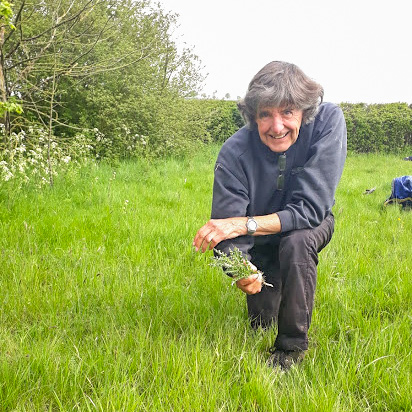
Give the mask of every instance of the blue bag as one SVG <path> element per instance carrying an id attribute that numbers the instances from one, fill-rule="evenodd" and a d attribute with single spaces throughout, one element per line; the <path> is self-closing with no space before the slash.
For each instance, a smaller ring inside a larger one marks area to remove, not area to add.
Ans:
<path id="1" fill-rule="evenodd" d="M 384 203 L 385 206 L 392 203 L 396 203 L 401 204 L 404 208 L 408 207 L 412 207 L 412 176 L 402 176 L 393 179 L 392 184 L 392 192 L 389 198 Z"/>

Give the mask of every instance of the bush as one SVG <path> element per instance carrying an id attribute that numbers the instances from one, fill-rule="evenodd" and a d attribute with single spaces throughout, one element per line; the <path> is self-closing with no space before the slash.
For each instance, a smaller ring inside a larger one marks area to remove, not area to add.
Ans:
<path id="1" fill-rule="evenodd" d="M 202 100 L 197 99 L 187 102 L 190 104 L 197 107 L 199 111 L 203 114 L 207 131 L 210 135 L 213 142 L 217 142 L 222 143 L 244 125 L 243 120 L 237 108 L 236 102 L 230 101 L 208 99 Z"/>
<path id="2" fill-rule="evenodd" d="M 381 104 L 357 104 L 341 103 L 341 107 L 344 113 L 346 121 L 348 133 L 348 150 L 356 152 L 398 152 L 412 145 L 412 110 L 407 104 L 403 103 Z"/>
<path id="3" fill-rule="evenodd" d="M 197 152 L 198 148 L 203 145 L 212 141 L 211 135 L 207 127 L 207 116 L 199 105 L 191 104 L 191 100 L 181 99 L 172 99 L 169 101 L 165 101 L 158 107 L 155 119 L 155 123 L 152 131 L 148 133 L 148 153 L 157 157 L 168 155 L 180 156 L 191 153 Z"/>

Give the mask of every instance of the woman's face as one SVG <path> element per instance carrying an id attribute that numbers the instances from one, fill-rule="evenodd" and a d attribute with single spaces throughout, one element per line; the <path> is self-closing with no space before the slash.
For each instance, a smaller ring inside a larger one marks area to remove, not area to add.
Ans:
<path id="1" fill-rule="evenodd" d="M 274 152 L 284 152 L 296 142 L 302 121 L 303 111 L 292 108 L 280 108 L 267 106 L 263 106 L 258 109 L 256 116 L 256 121 L 261 141 Z"/>

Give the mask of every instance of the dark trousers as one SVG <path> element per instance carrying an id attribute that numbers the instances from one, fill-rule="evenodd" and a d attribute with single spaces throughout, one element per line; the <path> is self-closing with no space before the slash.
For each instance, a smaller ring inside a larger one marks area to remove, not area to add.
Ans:
<path id="1" fill-rule="evenodd" d="M 334 218 L 331 213 L 317 228 L 291 231 L 277 236 L 274 242 L 261 245 L 255 245 L 250 251 L 252 263 L 263 272 L 267 283 L 271 283 L 273 287 L 263 286 L 262 291 L 257 294 L 247 296 L 248 313 L 253 327 L 267 327 L 274 323 L 278 324 L 278 334 L 274 345 L 276 349 L 287 350 L 306 350 L 308 346 L 308 333 L 312 314 L 317 276 L 318 253 L 329 243 L 334 231 Z"/>

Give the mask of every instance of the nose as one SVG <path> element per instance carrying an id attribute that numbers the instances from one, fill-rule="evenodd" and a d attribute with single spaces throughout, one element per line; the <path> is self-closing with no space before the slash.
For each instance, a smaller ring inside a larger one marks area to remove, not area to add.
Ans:
<path id="1" fill-rule="evenodd" d="M 278 114 L 273 114 L 272 121 L 272 129 L 275 134 L 280 134 L 283 130 L 284 126 L 282 117 Z"/>

